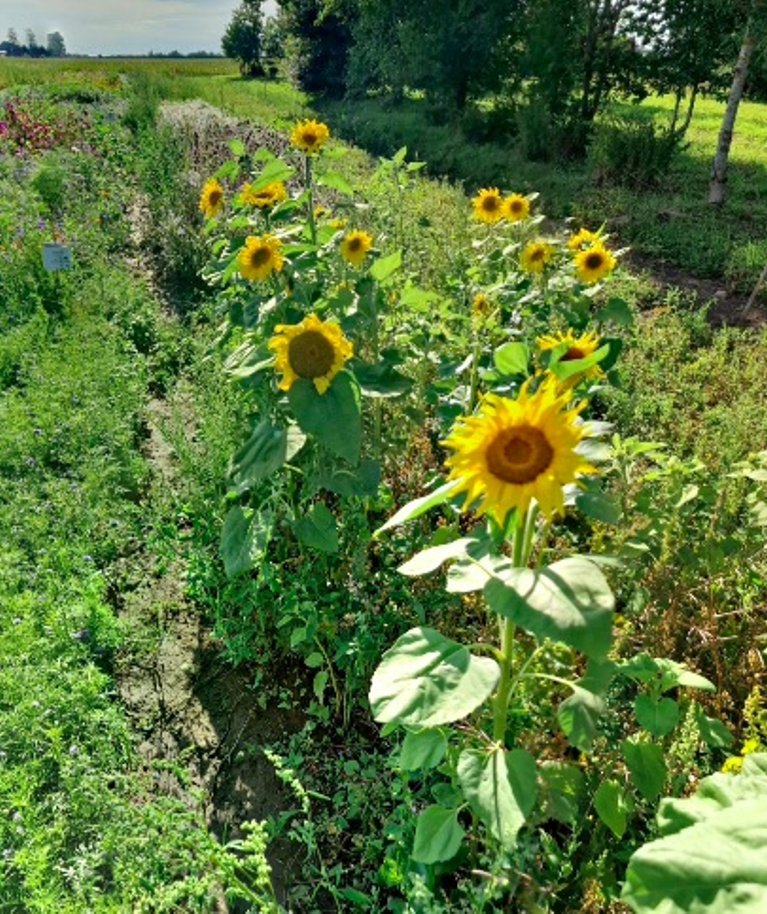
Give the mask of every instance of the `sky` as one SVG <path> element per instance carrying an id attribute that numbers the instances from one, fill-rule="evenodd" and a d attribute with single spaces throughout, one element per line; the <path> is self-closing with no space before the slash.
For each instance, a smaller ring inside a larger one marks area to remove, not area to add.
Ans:
<path id="1" fill-rule="evenodd" d="M 221 37 L 239 0 L 0 0 L 0 40 L 4 40 L 10 27 L 16 29 L 20 42 L 25 43 L 26 29 L 32 28 L 38 43 L 45 44 L 45 34 L 58 30 L 63 35 L 68 53 L 81 54 L 137 54 L 177 50 L 183 53 L 199 50 L 219 52 Z M 266 0 L 262 8 L 267 16 L 276 11 L 276 0 Z"/>

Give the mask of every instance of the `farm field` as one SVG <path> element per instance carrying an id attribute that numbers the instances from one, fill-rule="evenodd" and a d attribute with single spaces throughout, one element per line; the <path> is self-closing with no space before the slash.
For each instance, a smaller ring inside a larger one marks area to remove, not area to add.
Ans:
<path id="1" fill-rule="evenodd" d="M 447 133 L 426 122 L 413 99 L 395 115 L 367 102 L 319 105 L 281 82 L 242 81 L 227 61 L 0 61 L 0 542 L 0 912 L 539 912 L 587 914 L 686 910 L 690 882 L 726 906 L 727 891 L 751 891 L 758 907 L 767 875 L 744 876 L 738 855 L 760 852 L 748 832 L 722 850 L 712 871 L 692 855 L 687 884 L 675 869 L 677 847 L 715 843 L 739 815 L 756 834 L 765 815 L 767 527 L 767 335 L 762 298 L 743 322 L 742 306 L 764 262 L 767 107 L 745 104 L 733 153 L 729 204 L 719 218 L 705 204 L 706 173 L 722 107 L 704 98 L 667 186 L 649 190 L 593 180 L 592 167 L 518 161 L 489 143 L 447 148 Z M 614 116 L 663 120 L 669 102 L 656 97 Z M 72 257 L 68 269 L 46 269 L 45 256 Z"/>

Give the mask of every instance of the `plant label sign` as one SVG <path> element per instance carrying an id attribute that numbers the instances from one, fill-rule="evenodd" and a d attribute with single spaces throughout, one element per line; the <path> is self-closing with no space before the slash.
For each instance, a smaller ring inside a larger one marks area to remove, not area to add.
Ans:
<path id="1" fill-rule="evenodd" d="M 45 243 L 43 249 L 43 263 L 44 269 L 50 272 L 66 271 L 72 269 L 72 258 L 71 249 L 64 245 L 53 243 Z"/>

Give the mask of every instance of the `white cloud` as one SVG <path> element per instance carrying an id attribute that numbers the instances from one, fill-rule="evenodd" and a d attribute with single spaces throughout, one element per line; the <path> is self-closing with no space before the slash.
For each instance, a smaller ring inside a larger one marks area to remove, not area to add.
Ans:
<path id="1" fill-rule="evenodd" d="M 63 34 L 69 53 L 99 54 L 142 54 L 150 50 L 167 52 L 175 49 L 185 53 L 196 50 L 219 51 L 221 36 L 239 0 L 0 0 L 0 38 L 4 38 L 8 28 L 14 27 L 22 40 L 26 29 L 31 28 L 42 43 L 46 34 L 57 29 Z M 267 0 L 263 7 L 266 14 L 274 14 L 277 0 Z"/>

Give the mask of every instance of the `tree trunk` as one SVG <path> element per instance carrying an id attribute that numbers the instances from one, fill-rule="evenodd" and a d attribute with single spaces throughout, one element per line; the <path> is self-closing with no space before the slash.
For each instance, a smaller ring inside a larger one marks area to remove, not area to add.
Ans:
<path id="1" fill-rule="evenodd" d="M 737 62 L 733 81 L 719 136 L 717 151 L 713 162 L 709 195 L 709 202 L 713 205 L 722 205 L 725 200 L 728 160 L 738 108 L 742 97 L 750 61 L 756 42 L 756 37 L 753 20 L 750 19 Z"/>

